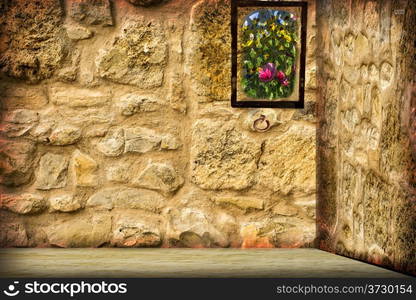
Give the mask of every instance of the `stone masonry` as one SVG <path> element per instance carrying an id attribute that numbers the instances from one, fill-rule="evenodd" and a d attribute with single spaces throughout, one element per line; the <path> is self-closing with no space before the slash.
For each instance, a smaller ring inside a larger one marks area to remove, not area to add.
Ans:
<path id="1" fill-rule="evenodd" d="M 415 120 L 416 100 L 414 79 L 416 74 L 414 42 L 416 38 L 416 3 L 412 1 L 346 1 L 326 0 L 317 2 L 318 45 L 318 83 L 320 94 L 318 104 L 319 133 L 318 138 L 318 235 L 320 248 L 402 271 L 416 274 L 416 201 L 415 160 L 416 156 L 415 139 Z"/>
<path id="2" fill-rule="evenodd" d="M 0 243 L 2 247 L 269 247 L 307 247 L 313 245 L 315 238 L 315 20 L 315 2 L 310 0 L 308 35 L 306 110 L 250 109 L 231 109 L 230 104 L 230 0 L 114 0 L 86 1 L 82 0 L 12 1 L 0 0 L 0 101 L 1 105 L 0 142 L 0 218 L 1 222 Z M 272 124 L 267 132 L 256 132 L 252 123 L 263 113 Z"/>

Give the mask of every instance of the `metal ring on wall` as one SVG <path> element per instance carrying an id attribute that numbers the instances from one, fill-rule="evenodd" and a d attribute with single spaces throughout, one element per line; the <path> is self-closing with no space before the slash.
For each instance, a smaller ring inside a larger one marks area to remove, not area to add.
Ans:
<path id="1" fill-rule="evenodd" d="M 253 122 L 253 127 L 256 131 L 263 132 L 267 131 L 270 127 L 270 122 L 267 120 L 265 115 L 260 115 L 260 117 Z M 266 124 L 262 126 L 260 125 L 264 123 Z"/>

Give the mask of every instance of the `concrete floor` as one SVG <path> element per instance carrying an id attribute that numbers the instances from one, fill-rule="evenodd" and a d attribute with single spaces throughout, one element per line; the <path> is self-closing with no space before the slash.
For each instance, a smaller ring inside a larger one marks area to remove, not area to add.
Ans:
<path id="1" fill-rule="evenodd" d="M 167 278 L 174 277 L 257 277 L 280 278 L 337 278 L 342 277 L 367 278 L 380 278 L 387 277 L 391 278 L 406 277 L 405 275 L 364 263 L 315 249 L 169 249 L 117 249 L 111 248 L 89 249 L 58 249 L 0 249 L 0 277 L 110 277 L 114 278 L 131 277 L 163 277 Z"/>

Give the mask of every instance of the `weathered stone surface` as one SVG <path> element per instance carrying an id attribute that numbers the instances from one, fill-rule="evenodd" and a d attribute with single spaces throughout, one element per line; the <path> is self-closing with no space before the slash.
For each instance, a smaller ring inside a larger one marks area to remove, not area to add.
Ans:
<path id="1" fill-rule="evenodd" d="M 48 190 L 52 189 L 61 188 L 66 185 L 67 177 L 68 160 L 64 155 L 49 153 L 45 153 L 40 160 L 36 178 L 37 179 L 35 185 L 37 189 L 44 190 Z"/>
<path id="2" fill-rule="evenodd" d="M 26 135 L 34 126 L 34 124 L 20 124 L 6 123 L 2 123 L 4 124 L 0 124 L 0 134 L 2 134 L 10 138 L 16 137 L 20 137 Z"/>
<path id="3" fill-rule="evenodd" d="M 46 231 L 50 244 L 55 246 L 62 247 L 98 247 L 108 242 L 110 238 L 111 228 L 111 216 L 96 214 L 94 216 L 74 218 L 59 223 L 48 226 Z"/>
<path id="4" fill-rule="evenodd" d="M 37 112 L 35 111 L 24 109 L 16 109 L 18 110 L 11 111 L 6 114 L 3 118 L 3 121 L 11 123 L 20 124 L 26 124 L 35 122 L 39 120 L 39 116 Z"/>
<path id="5" fill-rule="evenodd" d="M 182 145 L 178 138 L 176 136 L 169 134 L 162 136 L 161 141 L 160 148 L 163 150 L 175 150 L 181 147 Z"/>
<path id="6" fill-rule="evenodd" d="M 277 111 L 273 109 L 261 108 L 262 109 L 257 109 L 249 111 L 245 120 L 245 126 L 250 130 L 256 132 L 264 132 L 289 120 L 293 113 L 286 111 Z"/>
<path id="7" fill-rule="evenodd" d="M 269 188 L 276 192 L 287 194 L 291 192 L 311 192 L 315 190 L 315 158 L 316 154 L 315 145 L 315 127 L 308 125 L 293 124 L 286 132 L 279 136 L 266 141 L 263 154 L 259 162 L 259 181 L 264 187 Z"/>
<path id="8" fill-rule="evenodd" d="M 41 116 L 41 119 L 38 125 L 32 130 L 31 129 L 30 135 L 35 138 L 38 142 L 42 142 L 47 143 L 49 140 L 49 136 L 52 130 L 56 124 L 55 116 L 51 117 L 47 117 L 43 118 Z M 47 110 L 48 114 L 52 110 Z"/>
<path id="9" fill-rule="evenodd" d="M 257 168 L 257 161 L 260 156 L 260 151 L 261 145 L 239 132 L 235 127 L 234 123 L 230 122 L 220 122 L 207 119 L 203 119 L 196 122 L 193 127 L 192 136 L 191 161 L 192 181 L 199 186 L 205 189 L 230 189 L 239 190 L 249 187 L 254 184 L 254 174 Z"/>
<path id="10" fill-rule="evenodd" d="M 97 60 L 97 67 L 100 76 L 114 82 L 133 85 L 143 88 L 154 88 L 162 85 L 164 74 L 164 67 L 166 63 L 167 53 L 167 46 L 165 33 L 161 25 L 156 21 L 150 21 L 138 20 L 138 21 L 127 23 L 122 27 L 121 34 L 115 39 L 110 47 L 106 49 L 102 49 Z"/>
<path id="11" fill-rule="evenodd" d="M 51 77 L 55 69 L 60 66 L 62 60 L 66 53 L 66 43 L 65 39 L 62 35 L 62 19 L 63 13 L 60 0 L 46 0 L 37 2 L 15 1 L 11 2 L 4 6 L 3 17 L 3 23 L 0 29 L 2 37 L 2 53 L 0 56 L 0 69 L 9 76 L 20 79 L 27 80 L 31 82 L 37 82 L 43 79 Z"/>
<path id="12" fill-rule="evenodd" d="M 179 210 L 177 209 L 170 209 L 168 215 L 169 221 L 166 234 L 167 238 L 171 244 L 186 247 L 190 247 L 195 248 L 217 246 L 226 247 L 230 244 L 225 233 L 220 231 L 214 226 L 213 221 L 203 210 L 195 208 L 186 207 Z"/>
<path id="13" fill-rule="evenodd" d="M 136 127 L 138 128 L 127 128 L 124 130 L 125 136 L 125 147 L 124 152 L 143 153 L 160 149 L 161 140 L 161 136 L 154 131 L 146 128 Z"/>
<path id="14" fill-rule="evenodd" d="M 107 133 L 109 130 L 109 129 L 108 125 L 104 124 L 98 124 L 100 125 L 92 126 L 86 129 L 86 131 L 84 135 L 85 137 L 90 138 L 104 137 Z"/>
<path id="15" fill-rule="evenodd" d="M 169 134 L 161 135 L 153 130 L 141 127 L 131 127 L 127 128 L 114 128 L 110 129 L 105 137 L 97 145 L 99 151 L 108 156 L 119 156 L 124 150 L 124 153 L 144 153 L 159 150 L 171 150 L 178 149 L 181 144 L 175 136 Z"/>
<path id="16" fill-rule="evenodd" d="M 66 194 L 62 194 L 56 195 L 54 196 L 49 199 L 50 203 L 50 208 L 52 212 L 56 211 L 61 212 L 72 212 L 77 210 L 81 208 L 81 203 L 80 205 L 79 199 L 70 194 L 64 193 Z"/>
<path id="17" fill-rule="evenodd" d="M 113 121 L 115 114 L 111 109 L 111 107 L 106 105 L 101 105 L 96 107 L 72 108 L 64 106 L 57 107 L 57 112 L 64 118 L 69 122 L 74 125 L 81 126 L 93 125 L 98 124 L 105 124 L 105 123 L 109 124 Z"/>
<path id="18" fill-rule="evenodd" d="M 391 64 L 387 62 L 383 62 L 380 68 L 380 83 L 382 87 L 383 88 L 387 88 L 391 83 L 393 76 L 393 68 Z"/>
<path id="19" fill-rule="evenodd" d="M 78 66 L 68 66 L 60 69 L 56 74 L 59 81 L 64 82 L 72 82 L 76 80 L 78 71 Z"/>
<path id="20" fill-rule="evenodd" d="M 264 234 L 262 231 L 263 224 L 258 222 L 250 222 L 242 224 L 240 234 L 243 241 L 241 246 L 243 249 L 248 248 L 273 248 L 274 246 L 270 241 L 268 236 L 264 236 Z"/>
<path id="21" fill-rule="evenodd" d="M 121 183 L 125 183 L 129 181 L 131 175 L 129 171 L 131 166 L 131 164 L 127 162 L 125 163 L 117 163 L 117 164 L 106 167 L 106 177 L 108 181 L 112 182 Z"/>
<path id="22" fill-rule="evenodd" d="M 298 213 L 298 211 L 296 207 L 289 205 L 286 203 L 280 202 L 274 207 L 273 208 L 273 213 L 277 216 L 285 216 L 289 217 L 296 216 Z"/>
<path id="23" fill-rule="evenodd" d="M 96 25 L 109 26 L 113 25 L 113 21 L 111 13 L 110 0 L 96 0 L 92 1 L 88 0 L 68 0 L 68 13 L 71 18 L 76 21 L 88 25 Z"/>
<path id="24" fill-rule="evenodd" d="M 116 113 L 112 111 L 110 106 L 105 105 L 101 105 L 96 107 L 70 108 L 72 107 L 61 106 L 57 107 L 56 112 L 69 123 L 76 126 L 83 127 L 100 124 L 111 124 Z"/>
<path id="25" fill-rule="evenodd" d="M 306 68 L 305 81 L 306 81 L 305 88 L 305 89 L 309 89 L 312 90 L 316 89 L 316 66 L 310 66 Z"/>
<path id="26" fill-rule="evenodd" d="M 49 140 L 50 144 L 58 146 L 62 146 L 69 145 L 76 143 L 81 137 L 81 130 L 79 127 L 68 125 L 61 125 L 54 129 L 49 137 Z"/>
<path id="27" fill-rule="evenodd" d="M 4 133 L 8 137 L 19 137 L 24 135 L 30 131 L 35 125 L 39 118 L 38 114 L 37 112 L 25 109 L 18 109 L 8 113 L 4 115 L 3 119 L 4 123 L 0 124 L 0 133 Z"/>
<path id="28" fill-rule="evenodd" d="M 191 23 L 192 33 L 192 49 L 190 58 L 191 74 L 194 92 L 199 95 L 208 98 L 204 100 L 214 100 L 226 101 L 230 99 L 231 58 L 231 36 L 230 25 L 231 21 L 230 4 L 230 0 L 221 0 L 219 1 L 201 1 L 195 4 L 192 10 L 192 19 Z"/>
<path id="29" fill-rule="evenodd" d="M 121 154 L 124 150 L 124 133 L 123 129 L 119 128 L 113 128 L 108 131 L 108 132 L 104 138 L 98 143 L 97 148 L 102 153 L 107 156 L 117 156 Z"/>
<path id="30" fill-rule="evenodd" d="M 93 34 L 91 30 L 82 26 L 71 24 L 69 24 L 65 26 L 66 28 L 67 34 L 70 40 L 82 40 L 90 38 Z"/>
<path id="31" fill-rule="evenodd" d="M 96 161 L 89 156 L 85 154 L 80 152 L 79 150 L 75 150 L 72 158 L 73 160 L 73 166 L 76 179 L 76 185 L 86 187 L 92 187 L 98 185 L 98 165 Z"/>
<path id="32" fill-rule="evenodd" d="M 89 107 L 85 108 L 71 108 L 63 106 L 57 107 L 57 113 L 58 113 L 69 122 L 74 125 L 83 127 L 92 125 L 105 124 L 111 124 L 115 116 L 115 112 L 111 110 L 110 106 Z"/>
<path id="33" fill-rule="evenodd" d="M 273 217 L 258 221 L 243 223 L 240 231 L 243 241 L 242 248 L 269 248 L 278 247 L 285 248 L 308 247 L 312 246 L 316 235 L 316 225 L 313 219 L 302 218 L 294 216 L 273 216 Z"/>
<path id="34" fill-rule="evenodd" d="M 157 193 L 156 192 L 142 189 L 116 187 L 114 188 L 106 188 L 99 191 L 94 194 L 88 199 L 87 203 L 87 207 L 96 207 L 102 209 L 106 209 L 110 210 L 114 208 L 123 208 L 140 209 L 149 211 L 154 212 L 158 212 L 164 204 L 164 198 Z"/>
<path id="35" fill-rule="evenodd" d="M 0 183 L 9 186 L 18 186 L 26 183 L 30 180 L 32 173 L 35 146 L 32 142 L 24 141 L 14 141 L 0 140 Z"/>
<path id="36" fill-rule="evenodd" d="M 187 104 L 185 98 L 185 91 L 182 80 L 182 73 L 176 72 L 172 77 L 169 83 L 169 93 L 167 98 L 169 101 L 170 106 L 175 110 L 178 111 L 182 113 L 186 113 L 187 109 Z"/>
<path id="37" fill-rule="evenodd" d="M 113 232 L 111 240 L 111 244 L 120 247 L 158 247 L 162 242 L 162 235 L 159 229 L 161 221 L 156 215 L 141 214 L 128 212 L 122 212 L 115 221 L 113 227 Z"/>
<path id="38" fill-rule="evenodd" d="M 158 105 L 156 99 L 152 96 L 146 96 L 129 93 L 122 96 L 116 101 L 116 105 L 122 115 L 126 116 L 130 116 L 136 113 L 141 112 L 151 112 L 156 110 Z"/>
<path id="39" fill-rule="evenodd" d="M 408 264 L 415 261 L 414 248 L 415 209 L 411 214 L 407 209 L 416 201 L 407 199 L 407 195 L 414 195 L 414 175 L 404 175 L 414 169 L 414 159 L 409 146 L 409 139 L 404 132 L 408 132 L 406 112 L 414 111 L 414 96 L 404 96 L 414 86 L 415 68 L 411 67 L 412 55 L 407 49 L 414 49 L 416 3 L 412 1 L 389 5 L 378 1 L 353 1 L 349 7 L 340 1 L 332 1 L 332 7 L 346 6 L 343 21 L 336 12 L 325 11 L 326 3 L 318 1 L 317 13 L 318 27 L 326 30 L 319 31 L 318 88 L 323 91 L 317 105 L 320 122 L 318 141 L 318 180 L 319 200 L 317 210 L 319 244 L 322 249 L 404 271 L 416 272 Z M 401 8 L 404 15 L 398 14 Z"/>
<path id="40" fill-rule="evenodd" d="M 165 199 L 155 192 L 142 189 L 138 189 L 129 188 L 120 190 L 116 197 L 113 200 L 113 204 L 115 208 L 125 208 L 140 209 L 149 211 L 154 212 L 159 212 L 162 206 L 164 205 Z"/>
<path id="41" fill-rule="evenodd" d="M 113 199 L 117 198 L 118 197 L 118 193 L 123 189 L 121 188 L 106 188 L 95 193 L 87 200 L 86 207 L 91 207 L 101 209 L 105 209 L 110 210 L 114 208 Z"/>
<path id="42" fill-rule="evenodd" d="M 48 101 L 46 94 L 42 88 L 37 86 L 14 85 L 1 86 L 0 93 L 0 97 L 3 109 L 9 110 L 26 108 L 27 109 L 37 109 L 42 108 L 47 105 Z"/>
<path id="43" fill-rule="evenodd" d="M 316 219 L 316 212 L 317 208 L 316 201 L 316 195 L 317 194 L 313 193 L 312 194 L 304 196 L 305 197 L 298 197 L 293 201 L 293 205 L 289 206 L 291 207 L 293 206 L 297 211 L 301 212 L 310 218 L 314 220 Z M 277 213 L 277 205 L 274 209 L 275 213 Z"/>
<path id="44" fill-rule="evenodd" d="M 160 3 L 168 1 L 169 0 L 127 0 L 134 5 L 138 6 L 142 6 L 147 7 L 160 4 Z"/>
<path id="45" fill-rule="evenodd" d="M 316 120 L 316 103 L 311 101 L 309 101 L 304 103 L 304 108 L 302 109 L 297 109 L 293 115 L 292 119 L 295 120 L 302 120 L 306 121 L 315 122 Z"/>
<path id="46" fill-rule="evenodd" d="M 78 108 L 99 107 L 106 104 L 110 102 L 111 98 L 110 93 L 106 90 L 87 89 L 79 88 L 68 86 L 59 86 L 50 88 L 49 93 L 52 104 L 53 103 L 56 105 L 61 106 L 61 105 L 73 108 Z"/>
<path id="47" fill-rule="evenodd" d="M 38 194 L 26 193 L 21 194 L 4 194 L 0 195 L 1 207 L 8 210 L 18 214 L 34 214 L 42 211 L 47 207 L 44 197 Z"/>
<path id="48" fill-rule="evenodd" d="M 2 229 L 0 232 L 0 247 L 24 247 L 28 246 L 28 240 L 27 233 L 25 227 L 22 223 L 14 222 L 1 222 Z"/>
<path id="49" fill-rule="evenodd" d="M 172 166 L 168 164 L 149 162 L 147 166 L 137 178 L 134 182 L 135 185 L 139 187 L 146 188 L 158 191 L 163 194 L 168 195 L 174 192 L 181 187 L 184 182 L 184 180 Z"/>
<path id="50" fill-rule="evenodd" d="M 76 48 L 71 51 L 70 56 L 66 60 L 61 69 L 58 70 L 55 74 L 57 79 L 62 82 L 66 83 L 70 83 L 76 81 L 77 79 L 81 57 L 81 50 L 78 48 Z M 69 35 L 69 29 L 67 26 L 67 32 Z M 73 38 L 76 36 L 72 36 Z"/>
<path id="51" fill-rule="evenodd" d="M 289 248 L 302 247 L 313 247 L 316 236 L 316 222 L 312 219 L 307 218 L 303 217 L 283 217 L 279 216 L 277 217 L 273 217 L 269 224 L 262 230 L 271 230 L 267 233 L 270 235 L 270 240 L 274 245 L 276 247 L 284 248 L 291 247 Z"/>
<path id="52" fill-rule="evenodd" d="M 247 196 L 221 196 L 217 197 L 214 197 L 213 200 L 216 203 L 222 205 L 232 205 L 237 207 L 246 211 L 251 209 L 262 210 L 264 207 L 264 200 L 259 198 Z"/>

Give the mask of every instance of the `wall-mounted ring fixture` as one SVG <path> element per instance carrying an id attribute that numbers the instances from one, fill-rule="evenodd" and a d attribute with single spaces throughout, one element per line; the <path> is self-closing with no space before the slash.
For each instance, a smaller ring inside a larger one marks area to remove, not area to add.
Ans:
<path id="1" fill-rule="evenodd" d="M 270 122 L 267 120 L 265 115 L 260 115 L 260 117 L 253 122 L 253 127 L 256 131 L 260 132 L 264 132 L 268 130 L 270 127 Z"/>

